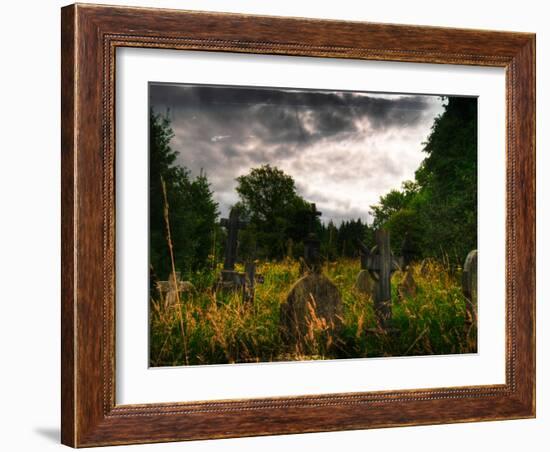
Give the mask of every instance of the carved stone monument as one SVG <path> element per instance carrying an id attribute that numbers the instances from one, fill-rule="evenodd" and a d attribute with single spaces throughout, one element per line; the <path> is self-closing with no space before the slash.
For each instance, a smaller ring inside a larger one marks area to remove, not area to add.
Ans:
<path id="1" fill-rule="evenodd" d="M 238 236 L 238 231 L 246 226 L 247 222 L 239 220 L 239 211 L 233 207 L 230 212 L 229 218 L 223 218 L 221 221 L 221 226 L 225 227 L 227 231 L 227 240 L 225 248 L 224 266 L 221 275 L 221 281 L 223 286 L 232 287 L 241 287 L 244 283 L 243 275 L 235 271 L 235 265 L 237 258 Z"/>
<path id="2" fill-rule="evenodd" d="M 186 292 L 195 292 L 195 286 L 190 282 L 181 280 L 181 276 L 180 272 L 176 272 L 170 275 L 167 281 L 157 281 L 157 289 L 161 295 L 161 297 L 164 301 L 164 306 L 169 307 L 175 305 L 179 300 L 179 294 Z"/>
<path id="3" fill-rule="evenodd" d="M 476 317 L 477 313 L 477 306 L 478 302 L 477 297 L 477 264 L 478 254 L 477 250 L 472 250 L 467 256 L 465 260 L 462 278 L 462 288 L 464 295 L 469 301 L 468 306 L 467 304 L 468 311 L 473 321 Z"/>
<path id="4" fill-rule="evenodd" d="M 366 245 L 362 242 L 358 240 L 357 245 L 359 249 L 360 255 L 360 259 L 361 269 L 357 276 L 355 284 L 356 289 L 360 292 L 369 295 L 374 298 L 375 285 L 376 283 L 369 271 L 367 267 L 367 258 L 371 252 Z"/>
<path id="5" fill-rule="evenodd" d="M 308 333 L 313 328 L 322 328 L 327 334 L 332 334 L 341 328 L 342 321 L 342 302 L 340 294 L 337 288 L 329 278 L 322 274 L 322 270 L 320 250 L 320 243 L 314 231 L 315 218 L 321 214 L 312 203 L 309 225 L 309 233 L 304 243 L 304 263 L 305 275 L 298 280 L 291 288 L 287 297 L 286 302 L 281 305 L 280 312 L 280 325 L 283 338 L 287 344 L 304 345 L 307 340 Z"/>
<path id="6" fill-rule="evenodd" d="M 235 264 L 237 260 L 238 240 L 238 230 L 245 228 L 248 223 L 239 219 L 239 210 L 232 208 L 230 212 L 229 218 L 223 218 L 221 221 L 221 226 L 225 227 L 227 231 L 227 240 L 225 248 L 224 266 L 222 270 L 220 279 L 217 284 L 217 288 L 224 290 L 242 290 L 243 301 L 253 301 L 255 293 L 255 282 L 263 282 L 263 277 L 256 273 L 256 264 L 252 261 L 245 262 L 245 273 L 240 273 L 235 270 Z"/>
<path id="7" fill-rule="evenodd" d="M 388 230 L 380 229 L 375 232 L 375 240 L 376 244 L 366 257 L 366 267 L 370 272 L 375 281 L 374 302 L 375 310 L 381 327 L 386 329 L 390 325 L 392 316 L 391 285 L 391 277 L 392 273 L 400 268 L 398 260 L 393 256 L 390 246 L 390 235 Z"/>
<path id="8" fill-rule="evenodd" d="M 402 278 L 398 285 L 398 288 L 397 288 L 400 299 L 411 298 L 415 297 L 417 293 L 417 285 L 413 275 L 413 270 L 411 266 L 408 266 L 405 270 Z"/>

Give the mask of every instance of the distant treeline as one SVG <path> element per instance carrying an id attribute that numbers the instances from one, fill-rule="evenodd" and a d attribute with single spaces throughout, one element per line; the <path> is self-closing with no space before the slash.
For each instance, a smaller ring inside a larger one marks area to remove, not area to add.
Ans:
<path id="1" fill-rule="evenodd" d="M 234 207 L 239 210 L 241 219 L 249 223 L 240 233 L 239 254 L 240 259 L 264 259 L 279 260 L 287 256 L 297 258 L 303 254 L 303 242 L 311 228 L 321 242 L 321 253 L 327 259 L 358 256 L 357 239 L 373 247 L 374 230 L 382 226 L 390 230 L 393 250 L 398 254 L 406 234 L 409 252 L 419 258 L 428 257 L 443 258 L 460 263 L 477 242 L 477 99 L 451 97 L 445 106 L 445 110 L 435 121 L 423 150 L 427 155 L 415 175 L 415 180 L 404 182 L 400 190 L 393 190 L 381 197 L 377 205 L 371 206 L 373 221 L 370 225 L 360 219 L 345 221 L 338 225 L 331 222 L 325 224 L 310 215 L 311 204 L 298 194 L 293 178 L 274 166 L 264 165 L 236 178 L 239 201 Z M 166 215 L 169 219 L 176 270 L 185 274 L 211 268 L 223 259 L 226 230 L 219 225 L 220 214 L 206 173 L 192 175 L 188 169 L 176 164 L 177 151 L 169 145 L 173 134 L 168 118 L 150 111 L 150 267 L 158 278 L 166 278 L 172 268 L 167 239 Z M 167 203 L 165 203 L 162 181 L 164 181 Z"/>

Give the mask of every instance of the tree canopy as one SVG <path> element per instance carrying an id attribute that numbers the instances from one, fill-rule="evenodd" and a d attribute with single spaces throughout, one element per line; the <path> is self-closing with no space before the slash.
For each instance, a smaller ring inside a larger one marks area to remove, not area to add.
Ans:
<path id="1" fill-rule="evenodd" d="M 178 152 L 171 148 L 170 141 L 174 134 L 166 117 L 150 112 L 150 143 L 149 204 L 150 238 L 150 265 L 158 277 L 167 278 L 171 271 L 171 267 L 164 214 L 165 203 L 161 180 L 164 180 L 169 210 L 169 219 L 176 270 L 184 274 L 207 265 L 214 246 L 213 237 L 217 228 L 218 204 L 214 201 L 207 175 L 203 172 L 194 177 L 188 169 L 176 163 Z"/>
<path id="2" fill-rule="evenodd" d="M 416 250 L 417 257 L 427 257 L 446 258 L 459 263 L 463 261 L 469 251 L 477 247 L 477 102 L 475 98 L 463 97 L 450 97 L 444 107 L 444 112 L 435 119 L 430 135 L 424 145 L 425 158 L 415 174 L 415 180 L 404 182 L 400 190 L 393 190 L 381 197 L 377 205 L 371 206 L 375 226 L 388 228 L 392 234 L 392 245 L 399 244 L 407 233 Z"/>
<path id="3" fill-rule="evenodd" d="M 311 208 L 308 202 L 298 195 L 295 184 L 294 179 L 276 167 L 267 164 L 256 168 L 251 169 L 249 173 L 238 177 L 236 190 L 240 199 L 238 206 L 248 218 L 250 222 L 248 232 L 254 234 L 254 245 L 256 253 L 269 258 L 281 258 L 287 254 L 289 240 L 296 242 L 302 241 L 308 232 L 309 223 L 308 216 Z"/>

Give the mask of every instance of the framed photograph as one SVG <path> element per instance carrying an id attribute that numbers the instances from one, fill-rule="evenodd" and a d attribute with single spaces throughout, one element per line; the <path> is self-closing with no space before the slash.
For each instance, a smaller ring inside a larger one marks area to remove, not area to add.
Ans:
<path id="1" fill-rule="evenodd" d="M 78 447 L 535 417 L 535 38 L 534 34 L 75 4 L 62 9 L 62 443 Z"/>

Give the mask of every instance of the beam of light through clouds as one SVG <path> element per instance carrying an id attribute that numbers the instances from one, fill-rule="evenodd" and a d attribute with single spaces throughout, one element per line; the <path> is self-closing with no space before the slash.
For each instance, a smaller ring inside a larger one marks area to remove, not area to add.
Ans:
<path id="1" fill-rule="evenodd" d="M 170 146 L 179 152 L 177 163 L 190 169 L 195 177 L 202 170 L 206 172 L 221 214 L 225 216 L 238 197 L 235 191 L 236 177 L 248 173 L 250 169 L 268 163 L 281 169 L 294 178 L 299 194 L 309 202 L 314 202 L 323 213 L 322 222 L 332 220 L 337 224 L 344 220 L 360 218 L 370 222 L 369 208 L 391 189 L 398 189 L 403 181 L 414 179 L 414 173 L 425 157 L 422 143 L 427 139 L 435 118 L 442 113 L 445 98 L 433 95 L 382 94 L 363 92 L 305 90 L 299 89 L 240 87 L 151 83 L 149 87 L 150 105 L 154 112 L 169 115 L 174 135 Z"/>

